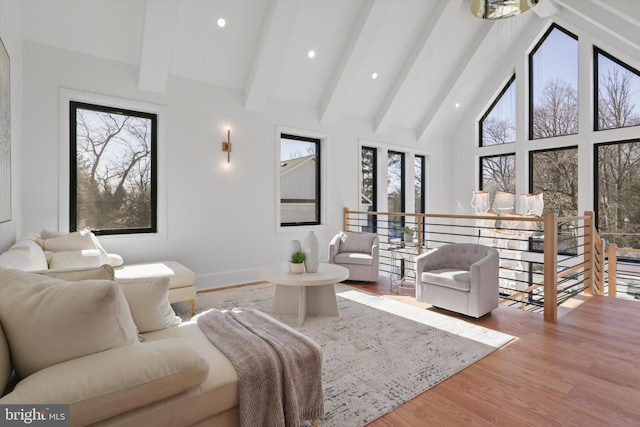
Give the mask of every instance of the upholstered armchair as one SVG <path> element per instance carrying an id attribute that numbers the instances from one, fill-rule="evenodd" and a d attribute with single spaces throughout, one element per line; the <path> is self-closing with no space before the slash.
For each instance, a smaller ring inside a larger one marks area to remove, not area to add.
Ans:
<path id="1" fill-rule="evenodd" d="M 498 307 L 499 295 L 499 255 L 496 249 L 486 246 L 475 244 L 449 244 L 429 251 L 417 257 L 416 290 L 416 299 L 434 306 L 477 318 L 486 314 Z"/>
<path id="2" fill-rule="evenodd" d="M 349 270 L 349 276 L 348 280 L 371 282 L 377 281 L 379 276 L 379 237 L 374 233 L 350 232 L 341 232 L 333 238 L 329 244 L 329 263 L 340 265 Z"/>

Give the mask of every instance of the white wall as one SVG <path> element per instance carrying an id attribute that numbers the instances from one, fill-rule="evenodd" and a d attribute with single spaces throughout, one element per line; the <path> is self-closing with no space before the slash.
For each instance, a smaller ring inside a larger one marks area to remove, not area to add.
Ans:
<path id="1" fill-rule="evenodd" d="M 326 225 L 316 232 L 321 243 L 321 258 L 326 258 L 328 241 L 342 226 L 342 207 L 358 208 L 359 137 L 396 145 L 416 147 L 415 135 L 409 131 L 391 130 L 389 134 L 373 136 L 371 122 L 346 116 L 333 126 L 320 125 L 318 112 L 305 106 L 276 101 L 270 101 L 264 114 L 244 110 L 242 92 L 170 76 L 166 95 L 137 90 L 138 69 L 132 66 L 26 41 L 24 45 L 24 134 L 22 170 L 23 232 L 58 228 L 60 195 L 58 182 L 59 166 L 59 89 L 64 88 L 165 105 L 167 110 L 166 169 L 159 172 L 166 174 L 167 232 L 163 238 L 105 236 L 101 241 L 106 250 L 121 254 L 128 263 L 167 259 L 179 260 L 196 272 L 200 289 L 259 280 L 258 268 L 285 260 L 290 239 L 304 239 L 307 229 L 276 232 L 276 173 L 280 170 L 276 157 L 276 126 L 288 126 L 327 134 L 326 154 L 327 158 L 327 212 Z M 221 141 L 226 138 L 226 125 L 231 126 L 233 147 L 231 169 L 225 168 L 226 154 L 221 151 Z M 431 158 L 431 164 L 441 164 L 443 159 Z"/>
<path id="2" fill-rule="evenodd" d="M 12 210 L 11 221 L 0 223 L 0 252 L 4 251 L 15 241 L 21 222 L 21 195 L 20 168 L 22 132 L 21 126 L 22 120 L 22 55 L 21 18 L 20 5 L 18 1 L 1 1 L 0 6 L 0 37 L 10 57 L 11 65 L 10 73 L 11 83 L 11 153 Z"/>

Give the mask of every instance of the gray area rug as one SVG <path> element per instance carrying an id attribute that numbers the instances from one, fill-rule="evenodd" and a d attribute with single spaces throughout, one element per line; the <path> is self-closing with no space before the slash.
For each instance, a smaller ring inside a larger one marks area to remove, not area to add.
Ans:
<path id="1" fill-rule="evenodd" d="M 319 423 L 323 427 L 354 427 L 366 425 L 480 359 L 510 341 L 514 337 L 453 318 L 380 296 L 357 290 L 342 284 L 336 284 L 340 317 L 308 316 L 303 326 L 297 327 L 297 317 L 290 315 L 271 315 L 310 337 L 323 347 L 323 375 L 325 418 Z M 196 298 L 196 309 L 198 313 L 209 308 L 226 309 L 237 307 L 255 308 L 270 314 L 275 286 L 270 283 L 202 294 Z M 176 304 L 173 309 L 185 320 L 191 317 L 188 305 Z"/>

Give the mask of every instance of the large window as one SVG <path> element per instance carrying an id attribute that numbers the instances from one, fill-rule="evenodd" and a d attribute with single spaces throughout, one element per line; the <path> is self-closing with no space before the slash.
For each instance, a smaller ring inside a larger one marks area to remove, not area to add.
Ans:
<path id="1" fill-rule="evenodd" d="M 594 122 L 596 130 L 613 129 L 640 125 L 640 72 L 594 46 L 594 60 L 595 70 L 594 74 L 595 94 L 595 104 L 594 108 L 595 118 Z"/>
<path id="2" fill-rule="evenodd" d="M 280 139 L 280 220 L 281 226 L 296 226 L 317 225 L 321 223 L 320 213 L 321 209 L 320 151 L 321 139 L 282 133 Z"/>
<path id="3" fill-rule="evenodd" d="M 578 37 L 554 24 L 549 29 L 533 50 L 529 57 L 530 79 L 529 85 L 530 91 L 530 124 L 529 135 L 530 139 L 536 139 L 576 134 L 578 129 Z"/>
<path id="4" fill-rule="evenodd" d="M 70 155 L 70 167 L 69 230 L 73 231 L 88 227 L 98 234 L 154 233 L 157 231 L 157 183 L 156 175 L 157 115 L 149 113 L 71 101 L 69 105 Z"/>
<path id="5" fill-rule="evenodd" d="M 501 155 L 480 157 L 480 190 L 489 192 L 490 206 L 493 206 L 496 191 L 501 191 L 515 193 L 516 188 L 515 183 L 516 174 L 515 163 L 515 153 Z"/>
<path id="6" fill-rule="evenodd" d="M 596 217 L 598 230 L 602 238 L 609 243 L 614 243 L 621 247 L 640 248 L 640 140 L 630 140 L 630 141 L 596 144 L 594 156 L 595 160 Z"/>
<path id="7" fill-rule="evenodd" d="M 536 193 L 543 192 L 544 212 L 556 212 L 560 217 L 578 215 L 578 147 L 573 147 L 530 151 L 530 169 L 529 189 L 530 193 Z"/>
<path id="8" fill-rule="evenodd" d="M 361 149 L 361 194 L 360 209 L 363 211 L 375 212 L 377 209 L 377 148 L 363 146 Z M 377 232 L 375 215 L 367 215 L 367 224 L 363 226 L 362 231 L 369 232 Z"/>
<path id="9" fill-rule="evenodd" d="M 388 212 L 405 212 L 405 154 L 400 152 L 388 151 L 387 176 L 387 190 Z M 389 238 L 400 238 L 402 235 L 401 229 L 404 225 L 402 216 L 390 216 L 388 225 Z"/>
<path id="10" fill-rule="evenodd" d="M 512 143 L 516 141 L 516 105 L 515 74 L 505 86 L 496 99 L 479 122 L 480 130 L 480 146 L 488 146 L 508 143 Z"/>

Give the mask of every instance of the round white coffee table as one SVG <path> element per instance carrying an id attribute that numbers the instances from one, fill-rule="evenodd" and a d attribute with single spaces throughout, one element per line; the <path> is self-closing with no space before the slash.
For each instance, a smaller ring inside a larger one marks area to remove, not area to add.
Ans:
<path id="1" fill-rule="evenodd" d="M 345 280 L 349 277 L 349 271 L 345 268 L 334 264 L 320 263 L 318 271 L 314 273 L 293 274 L 289 272 L 288 263 L 266 268 L 261 271 L 261 277 L 265 280 L 276 284 L 272 313 L 277 314 L 297 314 L 299 327 L 303 324 L 307 314 L 329 316 L 338 316 L 339 314 L 334 287 L 335 283 Z"/>

